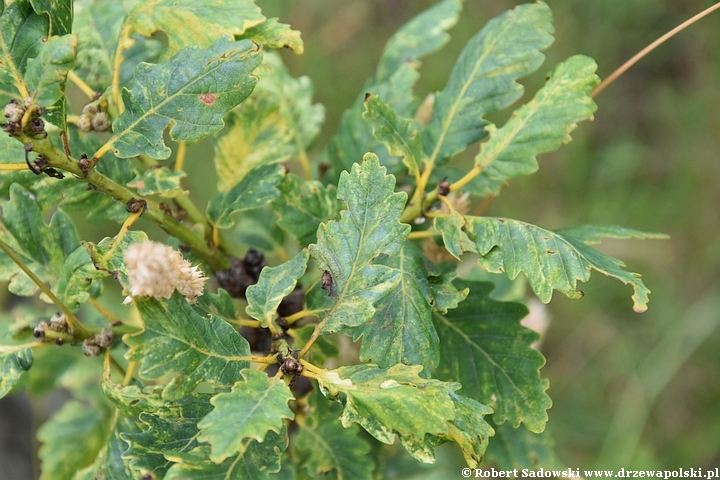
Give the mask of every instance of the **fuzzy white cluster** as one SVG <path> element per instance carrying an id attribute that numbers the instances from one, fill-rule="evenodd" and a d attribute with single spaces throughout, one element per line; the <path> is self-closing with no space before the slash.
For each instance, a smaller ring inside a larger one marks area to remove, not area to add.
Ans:
<path id="1" fill-rule="evenodd" d="M 194 303 L 197 297 L 202 295 L 204 285 L 208 279 L 198 266 L 192 266 L 177 250 L 161 243 L 150 241 L 131 245 L 124 253 L 124 257 L 129 273 L 130 295 L 125 302 L 129 303 L 130 297 L 145 296 L 151 296 L 157 299 L 170 298 L 175 289 L 182 294 L 190 303 Z"/>

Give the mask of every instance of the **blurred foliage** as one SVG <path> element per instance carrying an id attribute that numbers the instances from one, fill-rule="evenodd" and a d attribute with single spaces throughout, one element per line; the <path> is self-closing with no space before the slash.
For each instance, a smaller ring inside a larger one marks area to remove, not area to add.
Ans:
<path id="1" fill-rule="evenodd" d="M 641 468 L 711 467 L 720 463 L 720 370 L 717 354 L 720 349 L 720 241 L 720 163 L 717 158 L 720 147 L 718 103 L 720 99 L 720 14 L 714 13 L 675 37 L 640 62 L 595 99 L 599 106 L 594 122 L 582 124 L 573 135 L 574 141 L 555 153 L 539 157 L 540 172 L 517 180 L 485 211 L 490 215 L 512 216 L 552 228 L 568 225 L 610 223 L 669 234 L 672 240 L 656 242 L 606 241 L 598 248 L 625 260 L 633 271 L 641 271 L 653 293 L 650 311 L 640 316 L 626 308 L 626 286 L 599 277 L 584 287 L 585 297 L 577 302 L 557 295 L 548 307 L 553 320 L 543 345 L 554 406 L 549 413 L 560 459 L 572 467 Z M 315 100 L 327 107 L 327 120 L 317 145 L 319 151 L 334 133 L 342 111 L 350 106 L 376 63 L 385 40 L 406 20 L 434 2 L 423 0 L 376 0 L 259 1 L 267 16 L 278 16 L 304 33 L 305 55 L 283 55 L 292 75 L 309 75 L 315 86 Z M 572 54 L 584 53 L 596 59 L 603 78 L 650 42 L 713 3 L 706 0 L 637 0 L 630 2 L 551 0 L 558 38 L 542 69 L 526 81 L 529 93 L 535 91 L 552 65 Z M 462 46 L 488 19 L 522 2 L 468 0 L 447 47 L 425 59 L 416 93 L 421 97 L 442 87 Z"/>

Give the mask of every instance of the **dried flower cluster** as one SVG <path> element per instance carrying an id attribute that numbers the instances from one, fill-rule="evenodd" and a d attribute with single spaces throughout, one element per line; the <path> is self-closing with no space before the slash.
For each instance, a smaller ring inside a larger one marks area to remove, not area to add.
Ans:
<path id="1" fill-rule="evenodd" d="M 150 241 L 131 245 L 124 253 L 124 258 L 129 271 L 130 297 L 145 296 L 151 296 L 157 299 L 169 298 L 175 289 L 182 294 L 190 303 L 194 303 L 197 297 L 202 295 L 204 285 L 208 279 L 203 273 L 198 266 L 192 266 L 177 250 L 161 243 Z"/>

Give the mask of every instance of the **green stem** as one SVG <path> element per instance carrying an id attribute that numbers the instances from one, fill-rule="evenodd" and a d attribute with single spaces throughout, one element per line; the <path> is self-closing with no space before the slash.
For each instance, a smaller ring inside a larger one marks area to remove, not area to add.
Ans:
<path id="1" fill-rule="evenodd" d="M 32 142 L 33 150 L 47 159 L 51 166 L 65 170 L 83 179 L 98 190 L 109 195 L 118 201 L 125 203 L 143 198 L 94 169 L 83 173 L 76 160 L 57 149 L 48 139 L 34 140 L 23 134 L 19 134 L 16 138 L 23 143 Z M 211 250 L 206 244 L 204 239 L 199 237 L 187 227 L 167 214 L 151 201 L 146 200 L 148 207 L 144 214 L 145 217 L 155 222 L 165 231 L 187 245 L 216 271 L 228 269 L 230 265 L 226 255 L 218 250 Z"/>
<path id="2" fill-rule="evenodd" d="M 58 308 L 65 314 L 66 318 L 72 329 L 75 336 L 81 340 L 90 336 L 90 333 L 79 320 L 50 290 L 5 243 L 0 239 L 0 247 L 25 273 Z"/>

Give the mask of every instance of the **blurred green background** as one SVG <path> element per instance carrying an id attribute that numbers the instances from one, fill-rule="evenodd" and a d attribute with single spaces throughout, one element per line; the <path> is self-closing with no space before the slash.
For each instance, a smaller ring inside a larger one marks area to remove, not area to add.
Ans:
<path id="1" fill-rule="evenodd" d="M 571 467 L 640 468 L 714 467 L 720 465 L 720 267 L 720 37 L 720 12 L 713 13 L 669 41 L 643 60 L 596 98 L 599 108 L 594 122 L 582 124 L 573 134 L 574 141 L 556 153 L 540 156 L 540 173 L 514 181 L 485 213 L 516 218 L 550 228 L 590 223 L 609 223 L 670 234 L 670 241 L 606 241 L 598 248 L 626 261 L 631 271 L 641 272 L 652 292 L 649 312 L 639 316 L 631 310 L 630 288 L 596 273 L 583 289 L 587 295 L 577 302 L 556 294 L 548 309 L 553 319 L 542 349 L 549 362 L 542 372 L 549 378 L 554 407 L 550 411 L 550 424 L 561 460 Z M 409 18 L 435 2 L 422 0 L 305 0 L 259 1 L 269 16 L 278 16 L 302 32 L 307 52 L 299 57 L 285 51 L 284 57 L 293 75 L 307 75 L 315 82 L 316 100 L 327 106 L 327 120 L 317 147 L 320 151 L 335 132 L 342 110 L 348 108 L 373 70 L 386 39 Z M 525 100 L 540 86 L 551 67 L 572 54 L 582 53 L 596 58 L 603 78 L 656 38 L 714 3 L 708 0 L 548 0 L 555 16 L 556 40 L 540 70 L 525 82 L 529 90 Z M 420 97 L 443 87 L 461 48 L 490 18 L 522 2 L 493 0 L 467 0 L 458 25 L 451 30 L 452 40 L 444 49 L 425 59 L 416 93 Z"/>
<path id="2" fill-rule="evenodd" d="M 596 272 L 584 289 L 585 298 L 573 301 L 557 294 L 548 308 L 552 321 L 541 349 L 549 361 L 542 371 L 550 381 L 550 426 L 561 461 L 574 468 L 715 468 L 720 461 L 720 185 L 720 10 L 686 30 L 649 55 L 596 98 L 599 108 L 594 122 L 582 123 L 573 134 L 574 141 L 555 153 L 541 156 L 539 173 L 513 181 L 484 213 L 521 219 L 550 229 L 583 224 L 613 224 L 670 234 L 670 241 L 606 241 L 598 248 L 625 261 L 631 271 L 641 272 L 652 293 L 649 311 L 641 316 L 632 312 L 631 289 Z M 267 16 L 276 16 L 302 32 L 306 51 L 301 57 L 285 51 L 282 55 L 293 75 L 309 75 L 315 86 L 315 100 L 327 107 L 326 123 L 313 153 L 320 154 L 336 131 L 341 113 L 351 105 L 374 68 L 386 40 L 408 19 L 435 2 L 428 0 L 258 0 Z M 604 77 L 653 40 L 714 2 L 707 0 L 547 0 L 555 16 L 556 40 L 540 70 L 524 81 L 528 91 L 520 103 L 530 98 L 556 63 L 579 52 L 597 59 L 600 77 Z M 448 46 L 424 60 L 416 96 L 442 89 L 461 48 L 490 18 L 522 2 L 499 0 L 468 0 Z M 212 152 L 209 140 L 189 149 L 187 187 L 202 201 L 211 195 L 216 175 L 207 168 Z M 95 241 L 118 230 L 116 224 L 81 229 L 81 237 Z M 139 226 L 160 237 L 159 230 L 141 219 Z M 460 463 L 455 461 L 446 472 L 457 475 Z M 509 111 L 490 118 L 502 124 Z M 0 447 L 12 452 L 13 445 Z M 465 154 L 469 160 L 476 149 Z"/>

